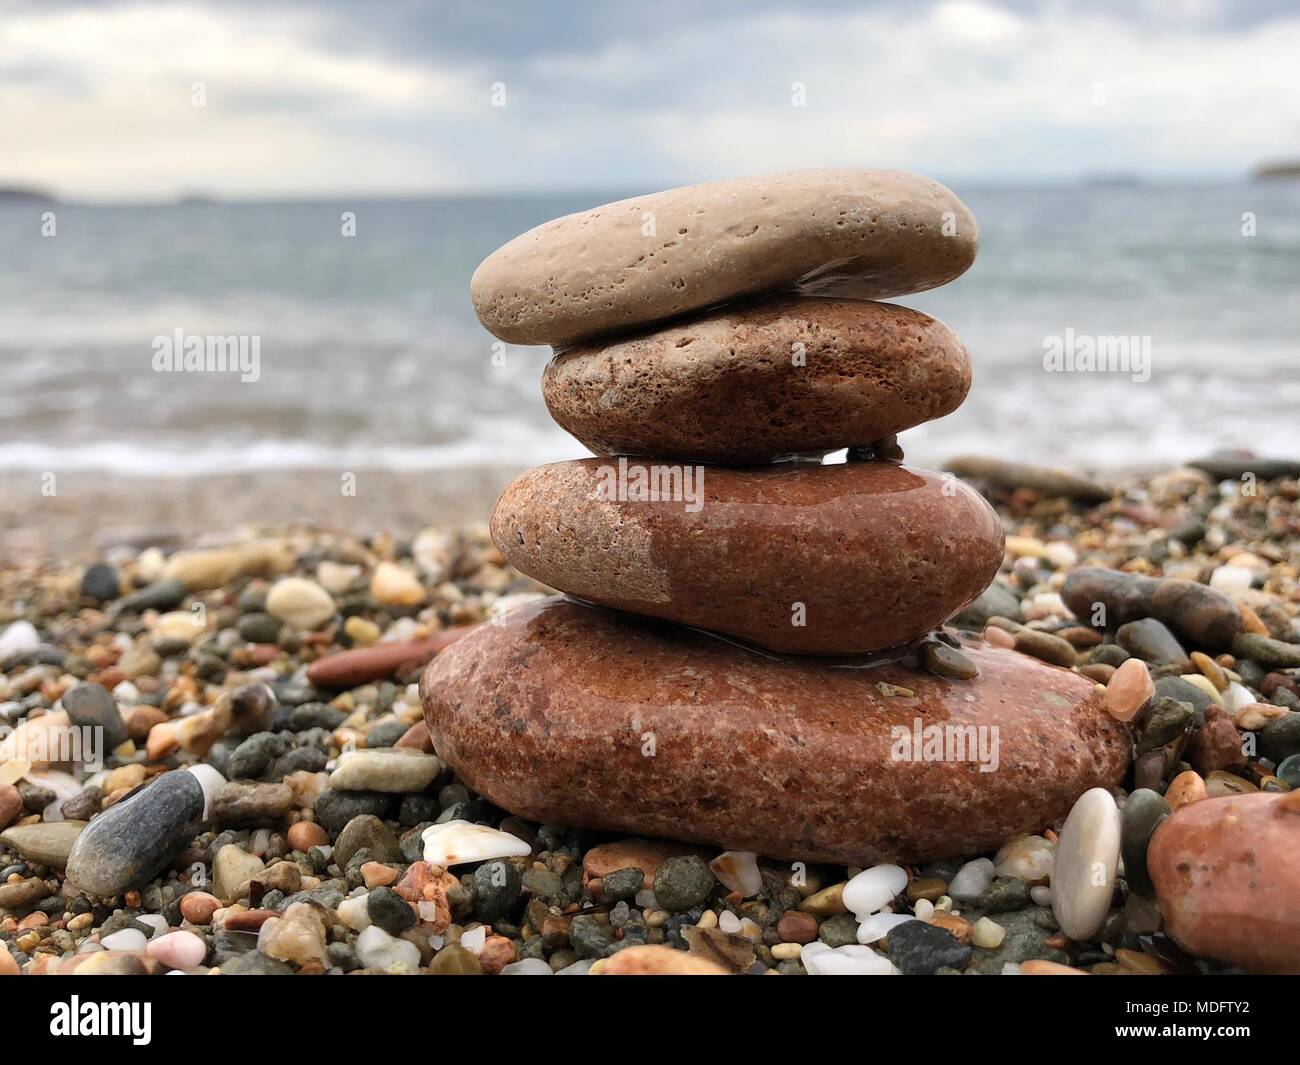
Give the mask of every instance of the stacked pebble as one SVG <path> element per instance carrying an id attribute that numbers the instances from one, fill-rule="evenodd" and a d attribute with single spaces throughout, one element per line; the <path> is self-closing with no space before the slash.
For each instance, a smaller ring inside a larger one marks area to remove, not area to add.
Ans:
<path id="1" fill-rule="evenodd" d="M 1001 566 L 1004 534 L 993 508 L 961 481 L 902 465 L 894 434 L 957 409 L 970 387 L 970 364 L 961 342 L 939 321 L 874 299 L 936 288 L 969 268 L 979 242 L 975 218 L 946 187 L 904 172 L 809 171 L 731 180 L 624 201 L 541 225 L 498 250 L 476 270 L 471 291 L 481 322 L 504 341 L 555 346 L 542 386 L 552 416 L 600 457 L 529 470 L 504 491 L 492 519 L 492 536 L 508 562 L 535 579 L 598 608 L 560 600 L 529 606 L 439 658 L 424 679 L 425 710 L 437 747 L 467 782 L 502 806 L 531 817 L 719 844 L 781 857 L 851 862 L 934 858 L 1031 830 L 1092 786 L 1117 782 L 1127 757 L 1122 733 L 1100 710 L 1091 686 L 994 649 L 962 653 L 954 639 L 928 635 L 981 595 Z M 998 730 L 1006 771 L 983 778 L 951 760 L 900 759 L 892 746 L 926 711 L 957 726 Z M 854 671 L 814 658 L 770 655 L 853 656 Z M 824 454 L 844 447 L 848 463 L 822 465 Z M 948 812 L 964 807 L 960 838 Z M 1046 747 L 1038 740 L 1046 727 L 1061 741 Z M 625 613 L 689 628 L 659 628 Z"/>

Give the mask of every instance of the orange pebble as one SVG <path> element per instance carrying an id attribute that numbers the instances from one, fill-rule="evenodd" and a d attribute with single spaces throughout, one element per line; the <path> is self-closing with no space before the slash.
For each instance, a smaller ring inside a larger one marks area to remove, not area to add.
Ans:
<path id="1" fill-rule="evenodd" d="M 322 846 L 328 844 L 329 837 L 325 829 L 315 822 L 299 821 L 290 826 L 287 833 L 287 841 L 292 849 L 305 853 L 315 846 Z"/>
<path id="2" fill-rule="evenodd" d="M 182 897 L 179 908 L 181 914 L 184 919 L 195 925 L 201 926 L 209 924 L 215 911 L 221 907 L 221 902 L 214 896 L 206 892 L 197 891 L 186 894 Z"/>
<path id="3" fill-rule="evenodd" d="M 1191 803 L 1207 798 L 1207 789 L 1204 779 L 1194 771 L 1188 770 L 1177 775 L 1169 784 L 1164 797 L 1172 811 Z"/>
<path id="4" fill-rule="evenodd" d="M 1023 975 L 1089 975 L 1082 970 L 1069 966 L 1045 960 L 1029 960 L 1021 963 L 1020 972 Z"/>

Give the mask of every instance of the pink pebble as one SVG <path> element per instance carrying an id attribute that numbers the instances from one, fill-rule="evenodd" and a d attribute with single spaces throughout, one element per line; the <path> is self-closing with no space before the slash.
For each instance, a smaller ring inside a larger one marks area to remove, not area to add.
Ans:
<path id="1" fill-rule="evenodd" d="M 183 930 L 177 930 L 163 935 L 149 942 L 147 949 L 148 955 L 173 968 L 190 968 L 201 964 L 207 952 L 207 946 L 203 939 L 191 932 Z"/>

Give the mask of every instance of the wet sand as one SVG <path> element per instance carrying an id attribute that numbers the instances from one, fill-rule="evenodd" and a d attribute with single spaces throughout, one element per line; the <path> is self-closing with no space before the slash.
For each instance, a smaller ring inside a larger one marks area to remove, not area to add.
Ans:
<path id="1" fill-rule="evenodd" d="M 414 472 L 356 471 L 355 494 L 345 495 L 340 473 L 326 470 L 270 470 L 258 473 L 185 478 L 133 477 L 90 471 L 56 474 L 51 495 L 40 471 L 0 471 L 0 565 L 45 558 L 88 559 L 116 543 L 144 539 L 154 542 L 189 542 L 215 531 L 228 532 L 242 525 L 277 526 L 301 524 L 361 534 L 383 531 L 406 537 L 429 525 L 463 527 L 486 521 L 497 495 L 519 470 L 495 465 Z"/>

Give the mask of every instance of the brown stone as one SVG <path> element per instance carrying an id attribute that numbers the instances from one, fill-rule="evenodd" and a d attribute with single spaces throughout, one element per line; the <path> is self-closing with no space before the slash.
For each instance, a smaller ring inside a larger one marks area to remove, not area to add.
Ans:
<path id="1" fill-rule="evenodd" d="M 696 502 L 600 498 L 616 491 L 615 481 L 631 487 L 638 460 L 609 460 L 591 459 L 545 465 L 521 475 L 500 497 L 492 518 L 492 536 L 507 559 L 521 571 L 558 590 L 615 608 L 723 633 L 781 652 L 847 656 L 895 647 L 920 637 L 972 602 L 994 577 L 1002 561 L 1003 533 L 997 517 L 981 496 L 959 482 L 931 472 L 885 463 L 785 466 L 746 470 L 698 466 Z"/>
<path id="2" fill-rule="evenodd" d="M 253 909 L 226 914 L 223 925 L 226 930 L 235 931 L 257 932 L 266 921 L 279 916 L 276 911 L 265 909 Z"/>
<path id="3" fill-rule="evenodd" d="M 975 259 L 979 229 L 971 213 L 949 189 L 923 176 L 900 171 L 798 170 L 730 179 L 622 200 L 544 223 L 500 247 L 477 268 L 471 280 L 471 296 L 479 319 L 490 332 L 509 343 L 566 345 L 585 337 L 628 329 L 748 295 L 779 290 L 876 300 L 935 288 L 962 274 Z"/>
<path id="4" fill-rule="evenodd" d="M 813 660 L 783 659 L 747 650 L 698 632 L 669 627 L 554 597 L 530 603 L 481 628 L 434 661 L 422 681 L 422 700 L 436 750 L 468 786 L 507 810 L 534 821 L 686 839 L 773 857 L 861 865 L 882 861 L 920 861 L 982 853 L 1064 816 L 1085 789 L 1116 785 L 1128 767 L 1127 731 L 1105 713 L 1091 681 L 1011 652 L 970 645 L 966 649 L 981 671 L 977 681 L 947 681 L 894 664 L 846 670 Z M 903 760 L 899 737 L 926 725 L 995 727 L 999 743 L 998 771 L 981 773 L 973 760 Z"/>
<path id="5" fill-rule="evenodd" d="M 432 743 L 425 723 L 421 720 L 412 725 L 398 740 L 393 746 L 404 749 L 412 749 L 426 753 L 432 753 Z"/>
<path id="6" fill-rule="evenodd" d="M 555 356 L 543 375 L 543 394 L 553 418 L 596 454 L 655 455 L 737 466 L 762 464 L 792 453 L 822 452 L 869 443 L 955 411 L 967 394 L 971 380 L 969 357 L 959 339 L 941 322 L 908 308 L 864 301 L 784 297 L 730 306 L 629 338 L 571 348 Z"/>
<path id="7" fill-rule="evenodd" d="M 782 915 L 777 925 L 777 934 L 781 942 L 804 944 L 812 942 L 818 937 L 819 923 L 814 915 L 796 910 L 791 910 Z"/>
<path id="8" fill-rule="evenodd" d="M 347 689 L 372 681 L 412 670 L 423 665 L 467 631 L 466 626 L 443 631 L 424 639 L 410 642 L 378 644 L 370 647 L 348 650 L 318 659 L 307 668 L 307 680 L 314 685 L 323 688 Z"/>
<path id="9" fill-rule="evenodd" d="M 17 789 L 11 784 L 2 784 L 0 788 L 0 829 L 5 828 L 23 810 L 24 804 L 21 796 Z"/>
<path id="10" fill-rule="evenodd" d="M 1294 810 L 1294 795 L 1257 793 L 1201 800 L 1178 809 L 1157 828 L 1148 847 L 1147 863 L 1168 934 L 1192 954 L 1220 959 L 1259 973 L 1300 973 L 1300 860 L 1300 811 Z"/>
<path id="11" fill-rule="evenodd" d="M 1230 715 L 1221 707 L 1211 704 L 1205 710 L 1203 723 L 1192 735 L 1187 748 L 1187 761 L 1202 774 L 1244 765 L 1247 761 L 1242 747 L 1242 740 Z"/>
<path id="12" fill-rule="evenodd" d="M 1092 567 L 1080 567 L 1070 572 L 1061 589 L 1062 599 L 1076 616 L 1083 619 L 1093 619 L 1098 606 L 1104 607 L 1104 626 L 1112 628 L 1148 617 L 1161 621 L 1190 643 L 1214 649 L 1228 648 L 1243 624 L 1237 608 L 1226 595 L 1194 581 L 1169 578 L 1156 578 Z"/>

